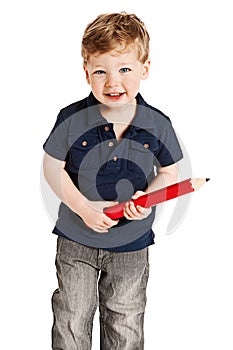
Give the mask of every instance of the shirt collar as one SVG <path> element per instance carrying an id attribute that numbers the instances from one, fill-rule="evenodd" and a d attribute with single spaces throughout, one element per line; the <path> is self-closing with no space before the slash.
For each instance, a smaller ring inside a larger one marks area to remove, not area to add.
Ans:
<path id="1" fill-rule="evenodd" d="M 87 114 L 88 124 L 90 125 L 94 125 L 94 123 L 97 127 L 97 125 L 106 124 L 107 122 L 105 118 L 101 115 L 99 108 L 99 103 L 97 99 L 95 97 L 92 92 L 91 92 L 87 98 Z"/>
<path id="2" fill-rule="evenodd" d="M 143 98 L 139 92 L 136 97 L 137 101 L 137 107 L 135 116 L 133 120 L 132 126 L 133 126 L 136 132 L 141 129 L 148 130 L 146 131 L 153 130 L 154 128 L 154 113 L 153 111 Z"/>
<path id="3" fill-rule="evenodd" d="M 148 118 L 148 113 L 150 109 L 149 109 L 147 104 L 139 92 L 136 97 L 137 103 L 137 107 L 135 117 L 134 117 L 132 125 L 130 127 L 131 135 L 133 136 L 138 133 L 136 132 L 141 129 L 147 129 L 145 130 L 151 129 L 153 124 L 151 124 L 151 118 Z M 87 98 L 87 119 L 88 125 L 95 125 L 95 126 L 107 124 L 108 123 L 106 119 L 101 115 L 99 108 L 99 103 L 97 99 L 95 97 L 92 92 L 91 92 Z"/>

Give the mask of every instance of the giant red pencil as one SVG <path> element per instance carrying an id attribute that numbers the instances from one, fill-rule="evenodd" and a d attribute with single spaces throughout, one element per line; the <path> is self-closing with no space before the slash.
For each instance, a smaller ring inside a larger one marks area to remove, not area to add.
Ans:
<path id="1" fill-rule="evenodd" d="M 134 202 L 134 206 L 139 205 L 143 207 L 148 208 L 156 205 L 162 202 L 184 195 L 190 193 L 199 189 L 203 184 L 209 180 L 208 178 L 192 178 L 185 180 L 149 193 L 142 196 L 134 200 L 132 198 L 130 201 Z M 104 213 L 111 219 L 118 219 L 124 216 L 124 209 L 127 202 L 123 202 L 114 206 L 108 207 L 104 209 Z"/>

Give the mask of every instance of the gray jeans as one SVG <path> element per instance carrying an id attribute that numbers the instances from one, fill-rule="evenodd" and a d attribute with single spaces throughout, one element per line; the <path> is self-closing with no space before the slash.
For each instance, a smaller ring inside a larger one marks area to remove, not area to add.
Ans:
<path id="1" fill-rule="evenodd" d="M 100 315 L 100 350 L 144 350 L 144 315 L 146 303 L 146 289 L 149 272 L 148 248 L 133 252 L 116 253 L 84 246 L 58 236 L 56 263 L 58 282 L 59 288 L 53 293 L 52 302 L 54 321 L 52 332 L 52 350 L 90 350 L 92 342 L 92 327 L 94 315 L 98 304 Z"/>

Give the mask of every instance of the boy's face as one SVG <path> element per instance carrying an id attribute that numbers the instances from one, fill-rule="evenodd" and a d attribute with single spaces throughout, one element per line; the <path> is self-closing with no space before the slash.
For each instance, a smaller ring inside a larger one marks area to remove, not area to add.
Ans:
<path id="1" fill-rule="evenodd" d="M 111 51 L 106 53 L 90 55 L 87 65 L 84 66 L 87 81 L 91 86 L 93 94 L 99 102 L 111 108 L 115 108 L 131 103 L 136 103 L 135 95 L 137 95 L 140 85 L 141 79 L 147 79 L 149 72 L 150 61 L 148 59 L 143 65 L 138 59 L 138 52 L 134 46 L 128 46 L 122 53 L 118 53 L 115 51 Z"/>

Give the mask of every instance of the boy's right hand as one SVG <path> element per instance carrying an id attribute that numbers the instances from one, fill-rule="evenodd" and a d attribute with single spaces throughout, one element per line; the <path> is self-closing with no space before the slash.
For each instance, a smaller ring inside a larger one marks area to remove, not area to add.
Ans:
<path id="1" fill-rule="evenodd" d="M 120 221 L 118 220 L 113 220 L 103 213 L 103 209 L 106 207 L 112 206 L 118 204 L 118 202 L 102 201 L 91 201 L 87 200 L 85 206 L 83 206 L 83 209 L 81 213 L 79 213 L 84 222 L 87 226 L 95 231 L 100 233 L 104 233 L 108 232 L 108 229 L 116 225 Z"/>

